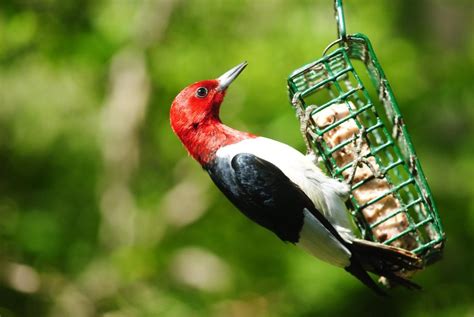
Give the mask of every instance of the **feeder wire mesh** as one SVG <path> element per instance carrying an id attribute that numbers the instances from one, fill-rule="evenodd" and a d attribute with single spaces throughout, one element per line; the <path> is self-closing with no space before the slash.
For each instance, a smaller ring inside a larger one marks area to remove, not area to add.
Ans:
<path id="1" fill-rule="evenodd" d="M 445 236 L 432 195 L 391 88 L 377 59 L 369 39 L 363 34 L 346 35 L 342 0 L 335 0 L 335 5 L 338 39 L 329 45 L 323 53 L 323 57 L 294 71 L 288 78 L 288 88 L 291 103 L 300 119 L 301 129 L 309 151 L 314 151 L 332 177 L 346 181 L 351 187 L 351 194 L 348 206 L 361 235 L 365 239 L 395 246 L 408 250 L 421 257 L 426 265 L 438 259 L 444 246 Z M 363 82 L 361 74 L 354 66 L 363 67 L 371 83 Z M 369 88 L 375 91 L 375 97 Z"/>

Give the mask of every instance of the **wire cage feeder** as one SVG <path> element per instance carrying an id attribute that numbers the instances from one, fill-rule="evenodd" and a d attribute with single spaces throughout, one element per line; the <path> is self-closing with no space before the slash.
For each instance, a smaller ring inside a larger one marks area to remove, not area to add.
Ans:
<path id="1" fill-rule="evenodd" d="M 363 34 L 346 35 L 342 0 L 335 0 L 335 9 L 338 32 L 338 39 L 329 45 L 323 53 L 323 57 L 294 71 L 288 78 L 288 87 L 290 100 L 300 119 L 302 131 L 309 151 L 314 151 L 332 177 L 343 180 L 351 186 L 351 192 L 348 207 L 362 238 L 406 249 L 421 257 L 426 266 L 441 257 L 445 236 L 432 195 L 391 88 L 377 59 L 369 39 Z"/>

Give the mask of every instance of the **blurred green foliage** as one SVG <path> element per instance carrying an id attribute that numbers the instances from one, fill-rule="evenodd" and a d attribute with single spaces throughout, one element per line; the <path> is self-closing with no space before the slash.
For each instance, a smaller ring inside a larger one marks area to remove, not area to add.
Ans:
<path id="1" fill-rule="evenodd" d="M 0 9 L 0 316 L 360 316 L 472 316 L 474 312 L 473 264 L 474 226 L 474 86 L 474 10 L 472 0 L 368 1 L 345 1 L 348 31 L 368 34 L 395 92 L 438 205 L 448 238 L 445 258 L 414 278 L 425 287 L 421 293 L 395 289 L 389 299 L 379 299 L 347 273 L 319 262 L 292 246 L 285 246 L 271 234 L 245 219 L 225 200 L 196 163 L 189 158 L 168 125 L 168 109 L 175 95 L 191 82 L 215 77 L 243 60 L 249 60 L 249 68 L 230 89 L 222 109 L 222 118 L 229 125 L 286 142 L 304 151 L 296 119 L 287 99 L 285 78 L 293 69 L 318 58 L 326 45 L 336 37 L 331 0 L 275 1 L 148 0 L 144 1 L 112 0 L 91 1 L 29 0 L 3 0 Z"/>

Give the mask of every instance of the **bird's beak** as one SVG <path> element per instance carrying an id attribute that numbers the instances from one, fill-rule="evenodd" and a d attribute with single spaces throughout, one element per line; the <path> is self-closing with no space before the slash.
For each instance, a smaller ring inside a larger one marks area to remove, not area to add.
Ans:
<path id="1" fill-rule="evenodd" d="M 217 88 L 218 91 L 225 91 L 228 87 L 238 76 L 245 68 L 247 66 L 247 62 L 245 61 L 231 69 L 219 77 L 217 80 L 219 84 Z"/>

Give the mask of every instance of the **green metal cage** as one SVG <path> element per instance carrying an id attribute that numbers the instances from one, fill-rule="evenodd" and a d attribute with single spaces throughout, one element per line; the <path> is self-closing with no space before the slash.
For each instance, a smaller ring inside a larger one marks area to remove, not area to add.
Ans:
<path id="1" fill-rule="evenodd" d="M 445 236 L 431 192 L 414 149 L 411 139 L 390 86 L 378 61 L 369 39 L 363 34 L 346 35 L 342 0 L 335 0 L 335 9 L 339 38 L 328 46 L 321 58 L 294 71 L 288 78 L 288 88 L 291 103 L 300 117 L 302 129 L 309 150 L 315 152 L 331 176 L 346 181 L 351 187 L 351 194 L 348 206 L 362 238 L 404 248 L 418 255 L 428 264 L 440 258 L 444 244 Z"/>

